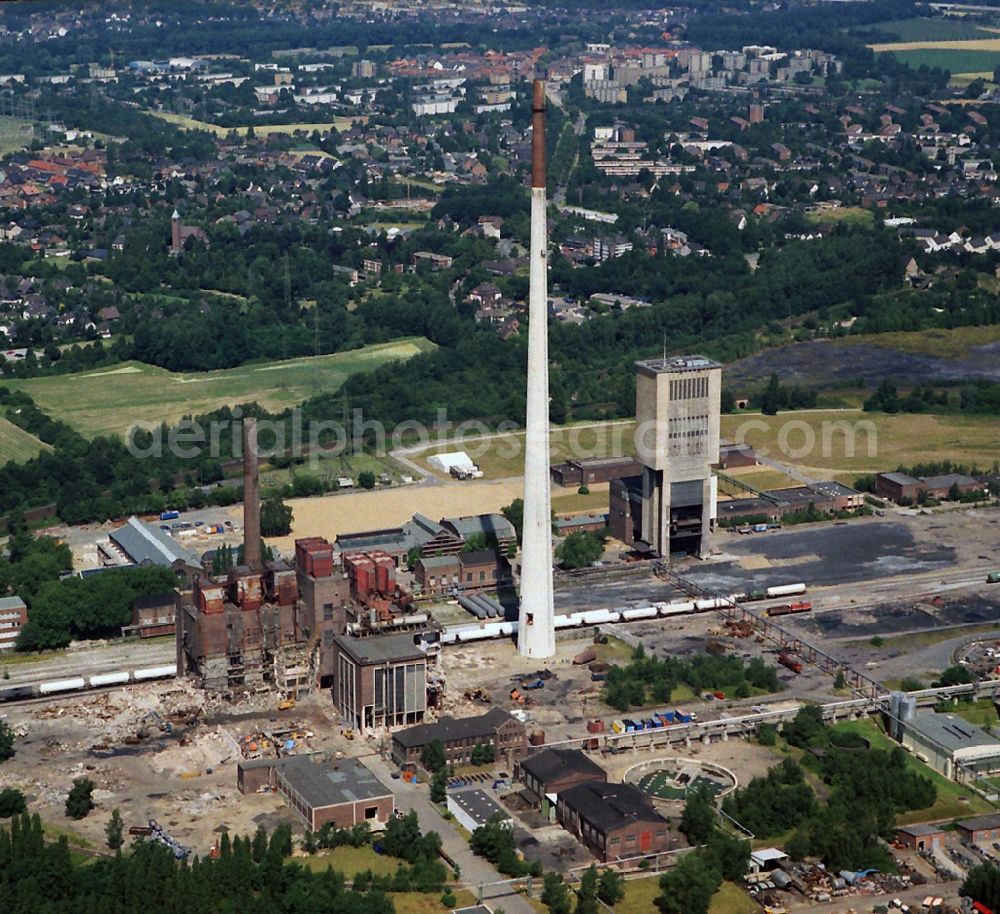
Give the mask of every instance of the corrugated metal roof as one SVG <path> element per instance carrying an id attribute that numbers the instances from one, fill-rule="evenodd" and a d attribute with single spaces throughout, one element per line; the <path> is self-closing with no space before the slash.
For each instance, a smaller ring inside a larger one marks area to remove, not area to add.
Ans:
<path id="1" fill-rule="evenodd" d="M 194 554 L 180 545 L 162 531 L 147 524 L 133 515 L 126 524 L 110 533 L 111 540 L 128 555 L 131 560 L 138 564 L 145 562 L 160 566 L 169 566 L 179 560 L 192 565 L 199 564 Z"/>

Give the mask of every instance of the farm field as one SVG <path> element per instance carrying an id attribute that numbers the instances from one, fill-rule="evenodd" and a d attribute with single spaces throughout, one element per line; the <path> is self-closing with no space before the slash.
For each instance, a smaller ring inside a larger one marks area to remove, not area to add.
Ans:
<path id="1" fill-rule="evenodd" d="M 315 392 L 336 389 L 353 373 L 370 370 L 391 361 L 404 360 L 434 347 L 424 338 L 408 338 L 336 354 L 256 364 L 203 373 L 176 373 L 138 362 L 78 374 L 20 380 L 3 380 L 5 385 L 26 391 L 46 413 L 69 424 L 85 435 L 122 434 L 136 422 L 174 421 L 186 415 L 197 415 L 220 407 L 254 400 L 271 411 L 297 405 Z"/>
<path id="2" fill-rule="evenodd" d="M 987 47 L 976 48 L 966 47 L 962 49 L 953 47 L 931 46 L 921 44 L 906 46 L 890 45 L 874 46 L 877 53 L 892 52 L 900 62 L 914 68 L 922 66 L 941 68 L 953 74 L 991 73 L 1000 62 L 1000 40 L 991 40 L 987 42 L 963 42 L 959 45 L 986 44 Z"/>
<path id="3" fill-rule="evenodd" d="M 255 135 L 264 136 L 274 133 L 279 134 L 290 134 L 299 131 L 310 133 L 316 130 L 322 131 L 333 127 L 339 131 L 350 128 L 354 121 L 366 122 L 368 116 L 359 116 L 355 118 L 339 117 L 331 121 L 319 123 L 300 123 L 284 125 L 269 125 L 254 126 Z M 224 137 L 234 130 L 241 136 L 246 135 L 247 127 L 224 127 L 178 114 L 162 111 L 148 111 L 149 114 L 189 130 L 202 130 Z"/>
<path id="4" fill-rule="evenodd" d="M 1000 51 L 1000 38 L 994 35 L 970 40 L 903 41 L 870 45 L 871 49 L 878 53 L 890 51 L 895 52 L 902 52 L 922 50 L 949 50 L 967 52 L 987 51 L 992 52 Z"/>
<path id="5" fill-rule="evenodd" d="M 888 34 L 894 35 L 899 42 L 917 42 L 971 40 L 990 37 L 992 30 L 977 25 L 971 22 L 940 18 L 915 18 L 902 20 L 893 20 L 872 24 L 869 28 Z"/>
<path id="6" fill-rule="evenodd" d="M 51 450 L 50 446 L 44 443 L 37 438 L 0 415 L 0 466 L 10 462 L 23 462 L 35 457 L 43 450 Z"/>

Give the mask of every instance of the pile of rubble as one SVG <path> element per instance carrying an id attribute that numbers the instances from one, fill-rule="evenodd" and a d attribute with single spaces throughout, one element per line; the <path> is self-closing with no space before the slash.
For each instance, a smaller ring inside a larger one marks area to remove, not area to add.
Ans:
<path id="1" fill-rule="evenodd" d="M 245 759 L 276 758 L 294 755 L 302 748 L 308 749 L 307 741 L 312 739 L 315 734 L 297 722 L 280 726 L 270 727 L 265 730 L 260 730 L 241 736 L 237 741 L 240 754 Z"/>
<path id="2" fill-rule="evenodd" d="M 780 897 L 772 894 L 775 889 L 790 891 L 796 890 L 814 902 L 821 903 L 844 897 L 892 895 L 926 883 L 926 877 L 901 862 L 898 873 L 835 871 L 828 870 L 823 864 L 797 863 L 785 860 L 780 868 L 770 872 L 758 874 L 750 879 L 750 892 L 765 906 L 780 905 Z"/>

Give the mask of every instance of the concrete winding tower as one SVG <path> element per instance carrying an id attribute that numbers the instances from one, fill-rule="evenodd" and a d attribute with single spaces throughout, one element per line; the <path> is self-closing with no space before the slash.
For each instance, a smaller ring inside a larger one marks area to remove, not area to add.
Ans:
<path id="1" fill-rule="evenodd" d="M 552 564 L 551 502 L 549 472 L 549 396 L 547 330 L 547 223 L 545 129 L 545 83 L 535 79 L 533 86 L 529 315 L 524 496 L 518 650 L 524 657 L 547 658 L 555 653 Z"/>

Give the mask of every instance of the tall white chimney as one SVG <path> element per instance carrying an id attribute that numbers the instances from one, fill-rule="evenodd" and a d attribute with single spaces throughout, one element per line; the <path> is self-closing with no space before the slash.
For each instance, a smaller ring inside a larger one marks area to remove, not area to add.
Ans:
<path id="1" fill-rule="evenodd" d="M 553 560 L 549 466 L 549 403 L 547 325 L 547 244 L 545 122 L 545 88 L 542 80 L 535 80 L 533 87 L 532 150 L 529 314 L 524 497 L 518 649 L 522 657 L 547 658 L 555 654 L 552 564 Z"/>

